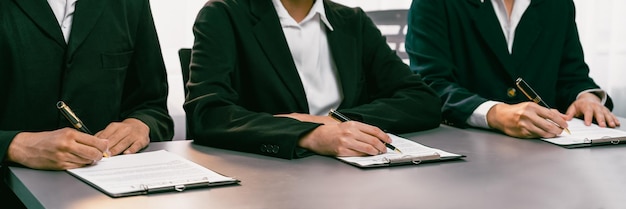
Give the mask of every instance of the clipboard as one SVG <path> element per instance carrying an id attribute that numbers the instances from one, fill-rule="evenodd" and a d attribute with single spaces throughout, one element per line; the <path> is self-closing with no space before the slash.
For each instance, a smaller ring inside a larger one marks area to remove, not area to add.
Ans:
<path id="1" fill-rule="evenodd" d="M 562 134 L 554 138 L 542 138 L 541 140 L 567 148 L 576 148 L 597 146 L 626 144 L 626 131 L 610 128 L 602 128 L 593 123 L 589 126 L 584 125 L 584 121 L 580 119 L 572 119 L 568 124 L 571 134 L 562 133 Z"/>
<path id="2" fill-rule="evenodd" d="M 542 139 L 542 140 L 547 141 L 553 144 L 561 146 L 567 148 L 575 148 L 590 147 L 594 146 L 613 145 L 626 144 L 626 137 L 620 137 L 602 136 L 604 137 L 594 139 L 584 138 L 581 142 L 575 143 L 570 143 L 556 142 L 553 140 L 546 139 Z"/>
<path id="3" fill-rule="evenodd" d="M 111 197 L 122 197 L 140 195 L 144 195 L 163 192 L 182 192 L 186 190 L 205 187 L 209 187 L 240 183 L 237 179 L 225 176 L 172 153 L 162 150 L 157 151 L 147 152 L 125 155 L 120 155 L 102 159 L 94 165 L 80 168 L 68 169 L 68 173 Z"/>
<path id="4" fill-rule="evenodd" d="M 436 162 L 452 160 L 464 158 L 465 156 L 429 147 L 410 140 L 392 134 L 388 134 L 392 139 L 392 144 L 403 152 L 403 154 L 397 153 L 390 149 L 384 154 L 372 156 L 358 157 L 337 157 L 339 160 L 357 167 L 364 168 L 385 167 L 405 165 L 418 165 L 420 164 Z"/>

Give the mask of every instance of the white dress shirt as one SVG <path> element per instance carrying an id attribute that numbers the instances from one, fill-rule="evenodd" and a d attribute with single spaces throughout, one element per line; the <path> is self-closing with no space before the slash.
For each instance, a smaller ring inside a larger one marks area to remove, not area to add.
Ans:
<path id="1" fill-rule="evenodd" d="M 338 77 L 336 66 L 332 57 L 327 39 L 326 30 L 332 31 L 333 27 L 326 18 L 323 1 L 319 0 L 316 1 L 306 17 L 299 23 L 292 18 L 279 0 L 273 0 L 274 6 L 276 10 L 294 62 L 296 67 L 306 95 L 310 115 L 327 115 L 330 109 L 336 109 L 340 104 L 343 97 Z"/>
<path id="2" fill-rule="evenodd" d="M 516 29 L 523 15 L 530 5 L 532 0 L 515 0 L 513 6 L 511 13 L 509 17 L 504 1 L 505 0 L 491 0 L 494 11 L 501 25 L 501 27 L 507 43 L 509 53 L 511 54 L 512 52 Z M 487 101 L 478 106 L 467 120 L 468 125 L 476 127 L 486 128 L 490 128 L 487 122 L 487 114 L 490 109 L 497 104 L 502 103 L 497 101 Z M 603 104 L 605 104 L 607 97 L 606 92 L 600 89 L 590 89 L 579 93 L 578 95 L 589 92 L 594 94 L 601 98 Z M 485 0 L 480 1 L 484 3 Z"/>
<path id="3" fill-rule="evenodd" d="M 77 0 L 47 0 L 55 16 L 63 34 L 66 43 L 68 42 L 72 26 L 73 20 L 73 16 Z"/>

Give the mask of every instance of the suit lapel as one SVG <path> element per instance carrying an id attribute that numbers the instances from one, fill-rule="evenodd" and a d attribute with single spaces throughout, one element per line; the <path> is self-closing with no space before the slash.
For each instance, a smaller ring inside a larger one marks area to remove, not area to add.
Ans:
<path id="1" fill-rule="evenodd" d="M 354 106 L 349 102 L 356 101 L 357 91 L 357 83 L 361 77 L 357 75 L 361 74 L 360 73 L 355 66 L 358 66 L 356 54 L 354 50 L 356 47 L 356 42 L 355 38 L 343 32 L 342 29 L 345 28 L 337 15 L 330 10 L 328 4 L 325 5 L 327 18 L 333 27 L 334 31 L 327 30 L 327 36 L 331 53 L 337 69 L 343 95 L 343 100 L 340 106 Z"/>
<path id="2" fill-rule="evenodd" d="M 14 0 L 17 5 L 24 11 L 41 30 L 49 36 L 62 47 L 65 48 L 66 44 L 62 32 L 54 14 L 45 0 Z"/>
<path id="3" fill-rule="evenodd" d="M 103 4 L 104 0 L 80 0 L 76 2 L 76 6 L 72 25 L 72 29 L 69 40 L 68 45 L 69 48 L 68 53 L 68 58 L 71 58 L 77 49 L 85 40 L 94 27 L 97 21 L 102 13 Z"/>
<path id="4" fill-rule="evenodd" d="M 516 30 L 516 34 L 514 40 L 513 51 L 512 55 L 515 63 L 514 69 L 518 69 L 525 61 L 535 44 L 537 40 L 543 29 L 540 14 L 537 13 L 537 10 L 529 9 L 532 7 L 537 5 L 540 1 L 533 1 L 527 10 L 524 14 Z"/>
<path id="5" fill-rule="evenodd" d="M 270 0 L 250 0 L 252 14 L 258 18 L 258 22 L 253 26 L 253 30 L 259 44 L 282 81 L 292 94 L 299 108 L 304 111 L 308 111 L 308 105 L 306 95 L 289 49 L 277 15 L 273 6 Z"/>
<path id="6" fill-rule="evenodd" d="M 476 9 L 473 16 L 476 27 L 479 31 L 482 37 L 487 44 L 508 72 L 513 74 L 513 70 L 511 64 L 511 57 L 509 53 L 505 38 L 501 28 L 498 20 L 491 4 L 491 0 L 486 0 L 482 4 L 480 0 L 467 0 L 476 7 Z"/>

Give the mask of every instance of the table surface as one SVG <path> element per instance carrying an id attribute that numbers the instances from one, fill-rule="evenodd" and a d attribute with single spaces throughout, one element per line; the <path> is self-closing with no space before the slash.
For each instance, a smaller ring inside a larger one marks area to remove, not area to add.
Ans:
<path id="1" fill-rule="evenodd" d="M 538 140 L 530 140 L 511 138 L 498 133 L 476 129 L 459 129 L 443 125 L 437 129 L 409 134 L 403 136 L 428 146 L 468 156 L 460 160 L 425 164 L 365 169 L 355 167 L 331 157 L 313 156 L 301 159 L 289 160 L 195 145 L 191 140 L 151 143 L 146 150 L 168 150 L 215 171 L 241 180 L 240 184 L 137 196 L 112 198 L 63 171 L 43 171 L 11 166 L 7 179 L 10 186 L 29 208 L 61 208 L 68 209 L 101 208 L 105 209 L 122 208 L 251 208 L 291 209 L 296 208 L 339 208 L 343 209 L 386 208 L 479 208 L 483 209 L 496 208 L 542 208 L 559 209 L 626 208 L 626 178 L 620 174 L 626 173 L 626 145 L 616 145 L 569 149 Z"/>

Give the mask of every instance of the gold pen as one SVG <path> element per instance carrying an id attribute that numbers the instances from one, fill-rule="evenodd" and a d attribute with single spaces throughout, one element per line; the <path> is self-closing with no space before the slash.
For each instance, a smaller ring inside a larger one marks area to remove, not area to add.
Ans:
<path id="1" fill-rule="evenodd" d="M 551 109 L 531 87 L 520 77 L 516 80 L 516 85 L 525 96 L 529 99 L 535 103 L 540 105 L 546 108 Z M 570 130 L 568 128 L 564 128 L 559 125 L 555 122 L 549 119 L 545 119 L 547 120 L 563 130 L 569 134 L 571 134 Z"/>
<path id="2" fill-rule="evenodd" d="M 350 121 L 351 119 L 344 115 L 339 112 L 338 112 L 333 109 L 331 109 L 329 113 L 329 116 L 341 122 L 343 122 Z M 387 148 L 389 148 L 401 154 L 402 154 L 402 152 L 394 146 L 381 140 L 381 142 L 383 142 Z"/>
<path id="3" fill-rule="evenodd" d="M 93 134 L 83 123 L 75 114 L 69 107 L 69 106 L 62 101 L 58 101 L 60 102 L 57 102 L 57 107 L 60 111 L 65 117 L 74 127 L 75 128 L 80 131 L 88 134 L 93 135 Z M 109 157 L 110 155 L 108 148 L 107 149 L 103 154 L 104 157 Z"/>

